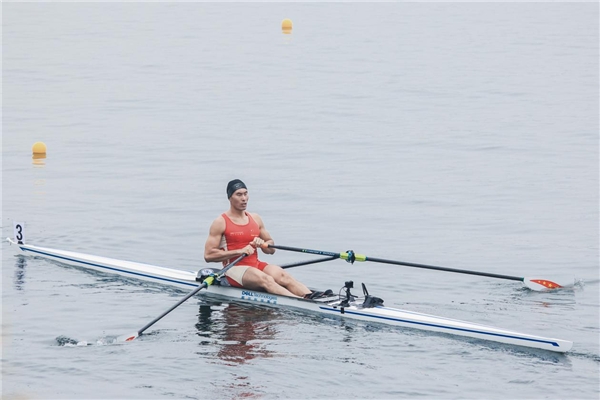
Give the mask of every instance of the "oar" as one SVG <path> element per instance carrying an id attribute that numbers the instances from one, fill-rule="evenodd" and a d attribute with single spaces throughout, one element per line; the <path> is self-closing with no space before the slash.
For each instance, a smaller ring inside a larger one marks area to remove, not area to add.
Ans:
<path id="1" fill-rule="evenodd" d="M 297 262 L 283 265 L 281 265 L 281 268 L 285 269 L 300 266 L 318 263 L 328 261 L 339 258 L 340 257 L 329 256 L 328 257 L 311 260 Z"/>
<path id="2" fill-rule="evenodd" d="M 180 305 L 195 295 L 201 290 L 213 284 L 215 280 L 222 278 L 228 270 L 234 266 L 245 257 L 248 255 L 246 254 L 242 254 L 225 268 L 219 271 L 217 275 L 207 277 L 201 284 L 174 305 L 136 332 L 130 335 L 123 335 L 117 338 L 116 342 L 127 341 L 133 341 L 149 328 Z"/>
<path id="3" fill-rule="evenodd" d="M 551 280 L 549 279 L 526 277 L 520 277 L 498 274 L 482 272 L 430 265 L 384 259 L 364 256 L 366 255 L 357 254 L 350 250 L 343 253 L 335 253 L 323 251 L 268 244 L 268 247 L 276 249 L 327 256 L 337 258 L 343 259 L 351 263 L 355 261 L 359 261 L 363 262 L 368 261 L 419 268 L 449 272 L 481 276 L 502 279 L 518 281 L 522 282 L 528 288 L 535 291 L 542 291 L 552 289 L 570 287 L 574 285 L 574 279 L 563 280 L 558 284 L 556 279 Z"/>

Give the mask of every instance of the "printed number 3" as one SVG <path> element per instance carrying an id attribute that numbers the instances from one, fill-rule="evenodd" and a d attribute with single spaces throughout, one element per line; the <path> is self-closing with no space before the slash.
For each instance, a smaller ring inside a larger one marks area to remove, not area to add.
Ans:
<path id="1" fill-rule="evenodd" d="M 18 223 L 15 227 L 16 233 L 16 239 L 19 241 L 21 241 L 23 238 L 22 230 L 22 226 L 19 224 Z"/>

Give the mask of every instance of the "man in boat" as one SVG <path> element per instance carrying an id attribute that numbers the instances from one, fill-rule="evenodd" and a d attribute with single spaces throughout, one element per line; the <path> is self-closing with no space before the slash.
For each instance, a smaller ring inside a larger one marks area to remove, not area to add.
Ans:
<path id="1" fill-rule="evenodd" d="M 312 298 L 323 296 L 323 292 L 313 292 L 279 266 L 258 260 L 257 250 L 259 246 L 264 254 L 275 254 L 275 249 L 261 246 L 265 244 L 274 244 L 272 237 L 266 229 L 261 217 L 255 213 L 246 212 L 249 197 L 246 185 L 240 179 L 234 179 L 227 184 L 227 194 L 230 204 L 229 210 L 217 217 L 211 225 L 205 247 L 204 258 L 206 262 L 223 262 L 224 267 L 243 254 L 248 255 L 226 272 L 226 278 L 231 286 L 267 292 L 272 294 L 296 297 Z"/>

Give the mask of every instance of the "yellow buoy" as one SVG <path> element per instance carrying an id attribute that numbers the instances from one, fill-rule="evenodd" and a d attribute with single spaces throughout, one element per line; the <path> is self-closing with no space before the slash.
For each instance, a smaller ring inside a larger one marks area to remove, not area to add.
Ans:
<path id="1" fill-rule="evenodd" d="M 284 34 L 290 34 L 292 29 L 292 21 L 289 19 L 284 19 L 282 22 L 282 30 Z"/>
<path id="2" fill-rule="evenodd" d="M 35 142 L 32 148 L 33 154 L 46 154 L 46 149 L 47 151 L 46 145 L 42 142 Z"/>

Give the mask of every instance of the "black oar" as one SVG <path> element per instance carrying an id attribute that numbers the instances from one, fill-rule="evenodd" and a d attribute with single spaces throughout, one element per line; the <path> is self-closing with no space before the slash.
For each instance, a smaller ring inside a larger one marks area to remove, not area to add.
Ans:
<path id="1" fill-rule="evenodd" d="M 364 262 L 367 261 L 411 267 L 450 272 L 473 275 L 502 279 L 512 280 L 521 282 L 530 289 L 536 291 L 541 291 L 551 289 L 569 287 L 574 285 L 574 279 L 562 280 L 558 284 L 554 278 L 553 280 L 527 277 L 520 277 L 498 274 L 451 268 L 445 267 L 422 264 L 369 257 L 349 251 L 342 253 L 335 253 L 317 250 L 299 248 L 286 246 L 274 245 L 267 245 L 272 248 L 297 252 L 328 256 L 330 257 L 343 259 L 351 263 L 358 261 Z"/>
<path id="2" fill-rule="evenodd" d="M 283 265 L 280 267 L 284 269 L 289 268 L 312 264 L 319 263 L 332 260 L 339 258 L 339 257 L 332 256 L 328 256 L 328 257 L 311 260 L 297 262 Z"/>
<path id="3" fill-rule="evenodd" d="M 133 341 L 149 328 L 165 316 L 190 298 L 197 294 L 201 290 L 213 284 L 215 280 L 222 278 L 228 270 L 234 266 L 245 257 L 248 255 L 246 254 L 242 254 L 230 264 L 219 272 L 217 275 L 212 275 L 208 277 L 196 288 L 174 305 L 136 332 L 130 335 L 123 335 L 117 338 L 117 342 L 124 341 Z"/>

